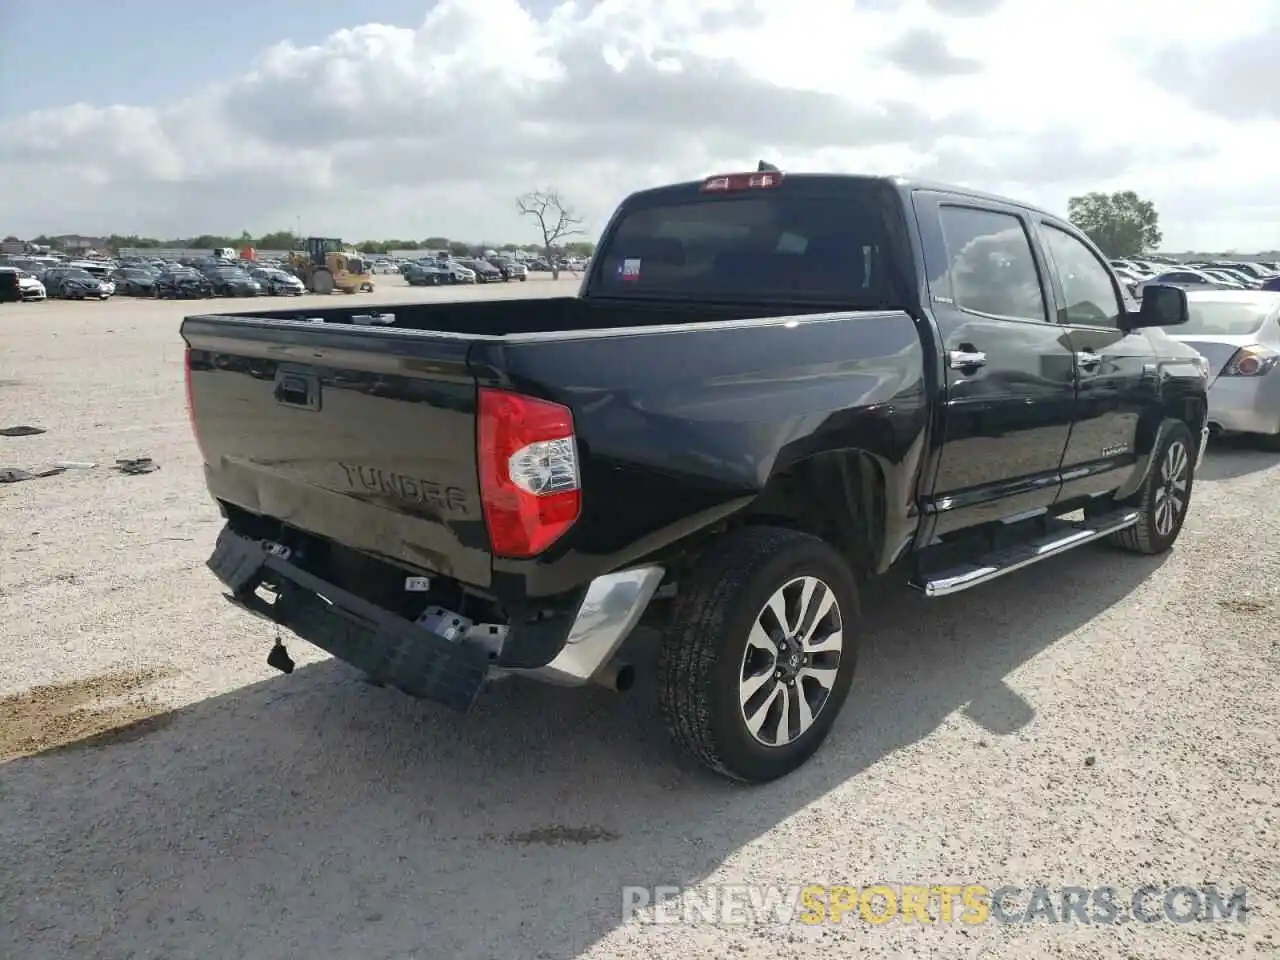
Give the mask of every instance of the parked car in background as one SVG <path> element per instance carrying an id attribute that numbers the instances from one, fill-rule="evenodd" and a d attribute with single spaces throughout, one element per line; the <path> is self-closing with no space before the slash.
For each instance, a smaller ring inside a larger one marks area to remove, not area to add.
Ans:
<path id="1" fill-rule="evenodd" d="M 209 279 L 199 271 L 188 267 L 177 266 L 161 273 L 156 282 L 156 296 L 165 299 L 189 299 L 213 297 L 213 286 Z"/>
<path id="2" fill-rule="evenodd" d="M 157 275 L 155 271 L 149 269 L 134 267 L 122 267 L 112 274 L 113 281 L 116 285 L 116 293 L 127 296 L 142 297 L 155 297 Z"/>
<path id="3" fill-rule="evenodd" d="M 105 280 L 77 267 L 54 267 L 46 271 L 41 279 L 46 289 L 48 296 L 63 299 L 93 299 L 104 300 L 109 299 L 115 287 Z"/>
<path id="4" fill-rule="evenodd" d="M 1143 282 L 1147 284 L 1186 285 L 1191 284 L 1197 284 L 1213 286 L 1220 284 L 1202 270 L 1186 267 L 1176 269 L 1164 272 L 1148 278 Z"/>
<path id="5" fill-rule="evenodd" d="M 526 267 L 517 261 L 504 257 L 494 257 L 487 260 L 489 264 L 500 271 L 505 282 L 513 279 L 526 280 L 528 272 Z"/>
<path id="6" fill-rule="evenodd" d="M 1256 434 L 1268 448 L 1280 452 L 1280 291 L 1195 290 L 1187 292 L 1189 321 L 1167 331 L 1169 335 L 1196 350 L 1211 363 L 1208 397 L 1210 430 L 1225 433 Z"/>
<path id="7" fill-rule="evenodd" d="M 1238 283 L 1243 289 L 1255 289 L 1259 287 L 1262 281 L 1252 273 L 1235 267 L 1213 266 L 1199 268 L 1210 274 L 1224 275 Z"/>
<path id="8" fill-rule="evenodd" d="M 108 296 L 114 295 L 116 291 L 116 285 L 112 277 L 115 270 L 115 263 L 98 261 L 82 260 L 69 262 L 68 266 L 73 268 L 80 269 L 106 284 L 108 289 Z"/>
<path id="9" fill-rule="evenodd" d="M 413 261 L 401 265 L 400 272 L 409 286 L 436 286 L 459 282 L 454 274 L 443 264 L 433 261 Z"/>
<path id="10" fill-rule="evenodd" d="M 477 276 L 475 272 L 462 264 L 460 261 L 451 260 L 449 261 L 439 261 L 440 266 L 448 272 L 449 272 L 455 283 L 477 283 Z"/>
<path id="11" fill-rule="evenodd" d="M 1212 268 L 1196 268 L 1217 282 L 1229 288 L 1236 289 L 1251 289 L 1256 287 L 1256 282 L 1245 279 L 1242 275 L 1224 270 Z"/>
<path id="12" fill-rule="evenodd" d="M 305 293 L 305 285 L 297 276 L 282 269 L 269 267 L 259 267 L 249 271 L 249 276 L 260 285 L 262 292 L 271 296 L 299 296 Z"/>
<path id="13" fill-rule="evenodd" d="M 215 296 L 238 297 L 249 297 L 261 295 L 263 291 L 262 285 L 241 268 L 233 266 L 217 266 L 204 270 L 205 274 L 212 286 Z"/>
<path id="14" fill-rule="evenodd" d="M 504 278 L 503 272 L 486 261 L 477 259 L 463 259 L 458 261 L 461 265 L 475 273 L 475 282 L 482 283 L 501 282 Z"/>
<path id="15" fill-rule="evenodd" d="M 1255 280 L 1264 280 L 1273 275 L 1274 271 L 1264 265 L 1251 261 L 1214 261 L 1207 264 L 1207 266 L 1232 270 L 1245 274 Z"/>
<path id="16" fill-rule="evenodd" d="M 21 299 L 25 302 L 39 302 L 47 299 L 47 291 L 45 286 L 35 274 L 26 270 L 16 269 Z"/>

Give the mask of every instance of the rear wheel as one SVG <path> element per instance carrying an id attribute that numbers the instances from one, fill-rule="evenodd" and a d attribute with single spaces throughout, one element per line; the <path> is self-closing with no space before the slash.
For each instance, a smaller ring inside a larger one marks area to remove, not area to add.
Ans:
<path id="1" fill-rule="evenodd" d="M 705 766 L 732 779 L 758 783 L 780 778 L 801 766 L 824 742 L 848 693 L 856 665 L 856 636 L 852 630 L 857 608 L 856 582 L 848 565 L 832 547 L 814 536 L 782 528 L 746 527 L 724 537 L 707 552 L 683 583 L 658 659 L 659 694 L 665 721 L 677 745 Z"/>
<path id="2" fill-rule="evenodd" d="M 1191 499 L 1196 455 L 1190 430 L 1183 422 L 1169 424 L 1160 445 L 1154 453 L 1151 469 L 1141 489 L 1130 505 L 1139 511 L 1139 520 L 1136 525 L 1114 534 L 1110 539 L 1112 544 L 1130 552 L 1148 555 L 1160 554 L 1170 549 L 1180 534 Z"/>

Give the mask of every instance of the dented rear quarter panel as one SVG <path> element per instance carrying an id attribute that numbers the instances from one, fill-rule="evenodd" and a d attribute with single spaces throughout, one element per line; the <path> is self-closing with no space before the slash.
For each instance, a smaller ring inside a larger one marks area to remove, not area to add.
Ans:
<path id="1" fill-rule="evenodd" d="M 922 337 L 915 321 L 904 311 L 865 311 L 620 330 L 609 336 L 532 337 L 476 343 L 470 362 L 482 384 L 511 388 L 571 407 L 582 457 L 583 513 L 577 524 L 545 556 L 533 561 L 494 560 L 494 588 L 514 579 L 535 595 L 553 593 L 664 550 L 749 505 L 774 474 L 816 454 L 843 451 L 871 456 L 880 472 L 888 505 L 881 533 L 886 543 L 900 544 L 914 524 L 915 485 L 930 412 Z"/>

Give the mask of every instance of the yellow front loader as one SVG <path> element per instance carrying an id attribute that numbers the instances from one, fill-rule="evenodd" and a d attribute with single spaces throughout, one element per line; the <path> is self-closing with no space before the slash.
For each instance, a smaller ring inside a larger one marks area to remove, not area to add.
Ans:
<path id="1" fill-rule="evenodd" d="M 289 259 L 290 268 L 303 282 L 308 291 L 318 294 L 329 294 L 337 290 L 350 294 L 374 290 L 374 285 L 369 263 L 363 260 L 356 251 L 345 249 L 340 239 L 311 237 L 307 239 L 307 251 L 303 253 L 291 253 Z"/>

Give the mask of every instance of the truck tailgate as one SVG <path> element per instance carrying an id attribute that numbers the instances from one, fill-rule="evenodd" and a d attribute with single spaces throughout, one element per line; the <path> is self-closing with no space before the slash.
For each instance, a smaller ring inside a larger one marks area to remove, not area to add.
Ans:
<path id="1" fill-rule="evenodd" d="M 490 584 L 491 562 L 479 495 L 476 459 L 476 383 L 466 364 L 471 338 L 447 334 L 241 317 L 197 316 L 184 320 L 191 416 L 204 459 L 209 490 L 219 499 L 364 552 L 480 587 Z"/>

